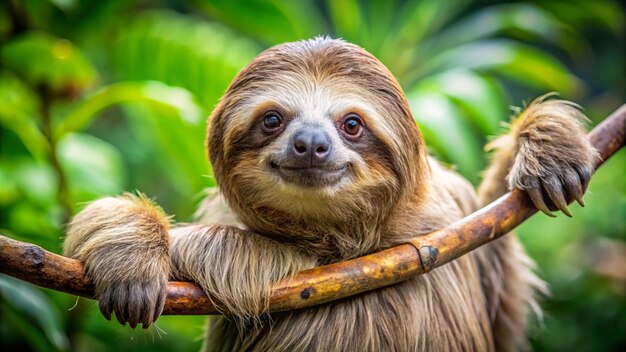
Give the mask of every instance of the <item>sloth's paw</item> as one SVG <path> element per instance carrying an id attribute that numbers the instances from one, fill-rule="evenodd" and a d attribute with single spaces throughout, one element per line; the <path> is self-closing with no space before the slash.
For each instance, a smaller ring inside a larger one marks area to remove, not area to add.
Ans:
<path id="1" fill-rule="evenodd" d="M 517 152 L 514 163 L 508 177 L 509 187 L 525 190 L 537 208 L 552 217 L 551 209 L 559 209 L 567 215 L 573 215 L 566 205 L 574 200 L 584 206 L 583 196 L 593 171 L 594 160 L 597 156 L 597 152 L 591 145 L 586 136 L 583 122 L 586 118 L 575 104 L 560 100 L 536 101 L 520 114 L 517 120 L 513 122 L 512 128 L 517 140 Z"/>
<path id="2" fill-rule="evenodd" d="M 110 321 L 113 312 L 120 324 L 125 325 L 127 322 L 131 328 L 135 328 L 140 323 L 144 329 L 149 327 L 160 315 L 163 310 L 166 296 L 167 279 L 160 278 L 151 280 L 147 278 L 145 280 L 129 282 L 121 282 L 105 287 L 96 297 L 99 301 L 99 307 L 103 315 Z"/>

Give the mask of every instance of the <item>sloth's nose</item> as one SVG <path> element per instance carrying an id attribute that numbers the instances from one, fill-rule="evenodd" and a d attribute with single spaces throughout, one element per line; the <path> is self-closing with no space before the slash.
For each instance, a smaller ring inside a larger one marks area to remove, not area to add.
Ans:
<path id="1" fill-rule="evenodd" d="M 332 145 L 327 134 L 322 127 L 312 126 L 307 126 L 295 132 L 292 141 L 292 156 L 304 162 L 310 162 L 310 165 L 318 165 L 324 163 L 329 156 Z"/>

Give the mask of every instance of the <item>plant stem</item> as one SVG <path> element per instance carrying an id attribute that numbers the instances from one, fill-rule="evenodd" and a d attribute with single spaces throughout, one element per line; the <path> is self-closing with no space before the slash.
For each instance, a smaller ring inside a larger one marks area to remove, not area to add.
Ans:
<path id="1" fill-rule="evenodd" d="M 37 88 L 41 101 L 41 114 L 43 126 L 43 133 L 49 144 L 50 158 L 50 162 L 58 177 L 57 190 L 57 197 L 63 211 L 61 223 L 66 224 L 73 212 L 72 202 L 67 183 L 66 176 L 58 157 L 57 150 L 57 142 L 52 127 L 51 110 L 54 98 L 53 93 L 49 86 L 41 85 Z M 71 346 L 75 346 L 76 342 L 76 336 L 75 332 L 77 332 L 85 310 L 85 302 L 82 300 L 76 302 L 75 307 L 69 313 L 66 320 L 66 330 L 69 337 Z"/>
<path id="2" fill-rule="evenodd" d="M 57 195 L 60 204 L 64 212 L 62 220 L 62 223 L 67 222 L 68 218 L 72 215 L 73 209 L 67 184 L 66 176 L 59 161 L 57 151 L 57 142 L 53 134 L 51 118 L 51 109 L 53 101 L 53 95 L 51 90 L 48 86 L 42 85 L 37 88 L 41 99 L 41 114 L 43 125 L 43 133 L 50 146 L 50 162 L 58 177 L 57 190 Z"/>

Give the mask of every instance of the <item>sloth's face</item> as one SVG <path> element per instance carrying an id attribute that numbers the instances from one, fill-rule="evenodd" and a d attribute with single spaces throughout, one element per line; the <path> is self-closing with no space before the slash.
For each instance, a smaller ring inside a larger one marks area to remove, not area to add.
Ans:
<path id="1" fill-rule="evenodd" d="M 363 118 L 358 114 L 352 111 L 346 112 L 327 112 L 318 117 L 303 118 L 304 111 L 293 117 L 282 109 L 275 109 L 264 113 L 259 124 L 261 131 L 269 138 L 275 138 L 276 142 L 267 147 L 269 171 L 275 174 L 278 182 L 292 183 L 297 186 L 315 188 L 331 187 L 352 176 L 352 164 L 360 161 L 359 156 L 350 147 L 363 136 L 365 128 Z"/>
<path id="2" fill-rule="evenodd" d="M 385 154 L 384 146 L 370 129 L 380 117 L 365 100 L 356 87 L 335 84 L 331 81 L 291 87 L 288 91 L 281 87 L 269 87 L 260 95 L 250 101 L 247 118 L 249 127 L 245 140 L 240 142 L 258 151 L 255 168 L 269 184 L 273 191 L 282 193 L 323 194 L 334 193 L 354 182 L 356 176 L 364 177 L 367 172 L 367 159 L 372 159 L 375 155 L 368 156 L 368 151 L 379 150 L 378 154 Z M 381 157 L 377 164 L 385 164 L 386 160 Z M 390 165 L 386 166 L 381 172 L 387 173 Z"/>
<path id="3" fill-rule="evenodd" d="M 261 93 L 253 94 L 241 101 L 237 114 L 232 115 L 225 135 L 235 137 L 227 143 L 237 152 L 232 178 L 238 186 L 249 190 L 254 188 L 255 193 L 273 205 L 289 210 L 302 206 L 310 210 L 317 202 L 322 208 L 330 197 L 352 196 L 361 189 L 396 180 L 388 148 L 375 134 L 380 131 L 382 116 L 367 100 L 367 92 L 345 82 L 332 81 L 312 82 L 311 78 L 288 76 L 283 78 L 275 77 Z M 305 80 L 294 84 L 301 78 Z"/>
<path id="4" fill-rule="evenodd" d="M 255 59 L 234 81 L 210 121 L 209 150 L 217 181 L 228 200 L 241 208 L 267 208 L 295 214 L 302 213 L 310 214 L 334 212 L 340 209 L 357 209 L 374 200 L 388 203 L 408 186 L 416 182 L 419 150 L 422 142 L 401 90 L 393 77 L 376 59 L 358 47 L 340 41 L 319 40 L 287 44 L 270 49 Z"/>

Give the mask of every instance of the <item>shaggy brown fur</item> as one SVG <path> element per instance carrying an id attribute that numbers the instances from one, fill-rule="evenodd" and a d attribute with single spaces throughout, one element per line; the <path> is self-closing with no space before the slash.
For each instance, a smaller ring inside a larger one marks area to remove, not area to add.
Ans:
<path id="1" fill-rule="evenodd" d="M 573 104 L 557 100 L 533 102 L 514 122 L 509 133 L 493 145 L 498 147 L 477 197 L 468 181 L 429 158 L 403 93 L 396 80 L 379 61 L 359 47 L 339 40 L 317 39 L 280 45 L 262 53 L 236 77 L 210 119 L 208 143 L 209 154 L 221 192 L 206 202 L 199 215 L 202 223 L 174 227 L 167 235 L 168 218 L 146 199 L 128 196 L 99 200 L 88 206 L 70 224 L 64 252 L 86 262 L 88 275 L 94 280 L 103 313 L 108 317 L 113 310 L 122 323 L 149 325 L 161 310 L 165 277 L 196 281 L 209 295 L 223 302 L 231 315 L 210 319 L 205 349 L 219 351 L 243 350 L 268 351 L 469 351 L 515 350 L 526 347 L 525 331 L 530 308 L 536 308 L 535 294 L 545 286 L 532 272 L 532 264 L 514 235 L 506 236 L 435 270 L 400 284 L 309 309 L 272 314 L 266 313 L 271 284 L 306 268 L 350 258 L 391 246 L 450 224 L 503 194 L 510 186 L 528 190 L 537 206 L 546 211 L 554 205 L 567 212 L 564 201 L 582 198 L 590 173 L 594 152 L 584 136 L 581 113 Z M 342 172 L 340 179 L 314 188 L 288 181 L 280 173 L 293 172 L 279 164 L 293 161 L 285 148 L 299 131 L 313 129 L 325 135 L 332 149 L 326 162 Z M 342 132 L 345 117 L 355 113 L 363 120 L 362 134 L 354 139 Z M 260 126 L 269 110 L 283 117 L 279 132 L 269 132 Z M 222 195 L 237 216 L 240 228 L 221 200 Z M 165 262 L 169 251 L 171 269 Z"/>
<path id="2" fill-rule="evenodd" d="M 110 319 L 113 312 L 121 324 L 128 322 L 133 328 L 140 322 L 146 328 L 161 314 L 164 304 L 166 287 L 170 270 L 168 243 L 169 220 L 158 207 L 145 197 L 127 194 L 116 198 L 104 198 L 90 204 L 74 217 L 67 230 L 63 253 L 84 262 L 87 276 L 91 278 L 95 285 L 95 295 L 98 299 L 100 309 L 106 318 Z"/>

